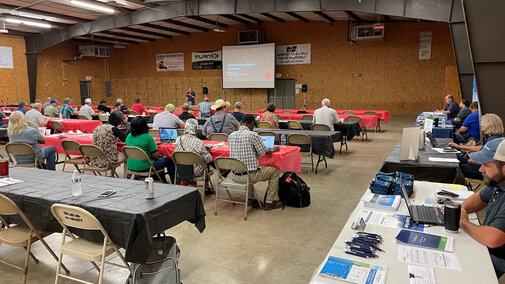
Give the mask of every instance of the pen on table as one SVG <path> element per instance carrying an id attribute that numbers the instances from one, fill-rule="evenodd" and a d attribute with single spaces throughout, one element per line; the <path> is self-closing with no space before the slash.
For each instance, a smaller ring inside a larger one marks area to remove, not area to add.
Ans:
<path id="1" fill-rule="evenodd" d="M 383 237 L 377 234 L 366 232 L 357 232 L 358 235 L 362 235 L 375 237 L 379 239 L 383 239 L 381 238 Z"/>
<path id="2" fill-rule="evenodd" d="M 374 254 L 364 253 L 362 253 L 354 251 L 345 251 L 346 254 L 349 254 L 354 255 L 359 257 L 368 258 L 373 258 L 378 257 Z"/>
<path id="3" fill-rule="evenodd" d="M 374 253 L 372 249 L 370 248 L 363 247 L 357 246 L 348 245 L 348 250 L 354 250 L 359 251 L 365 253 Z"/>

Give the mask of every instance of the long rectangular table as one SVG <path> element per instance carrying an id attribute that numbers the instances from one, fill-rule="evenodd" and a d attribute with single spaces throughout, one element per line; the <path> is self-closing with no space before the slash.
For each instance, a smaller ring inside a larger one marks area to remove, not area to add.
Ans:
<path id="1" fill-rule="evenodd" d="M 387 123 L 391 117 L 389 111 L 383 110 L 336 110 L 336 111 L 339 115 L 343 114 L 344 111 L 350 111 L 354 112 L 355 115 L 364 115 L 364 113 L 368 111 L 372 111 L 376 112 L 380 120 L 385 121 L 383 122 Z M 285 111 L 290 111 L 292 114 L 296 114 L 303 111 L 307 113 L 304 114 L 313 114 L 315 110 L 316 109 L 276 109 L 275 112 L 277 114 L 282 114 L 284 110 Z M 256 112 L 261 115 L 266 110 L 264 109 L 260 109 Z"/>
<path id="2" fill-rule="evenodd" d="M 461 271 L 436 267 L 434 270 L 437 283 L 498 283 L 489 254 L 488 249 L 468 235 L 464 230 L 460 229 L 458 233 L 450 233 L 446 232 L 443 226 L 433 226 L 425 228 L 425 232 L 440 235 L 454 237 L 454 253 L 456 253 L 461 265 Z M 351 229 L 351 225 L 361 210 L 372 210 L 364 207 L 360 201 L 354 210 L 350 215 L 349 218 L 335 242 L 328 252 L 328 256 L 333 256 L 378 265 L 387 266 L 388 269 L 385 283 L 409 283 L 408 263 L 398 262 L 398 244 L 395 239 L 400 229 L 376 225 L 367 225 L 365 231 L 378 234 L 383 237 L 383 242 L 379 247 L 386 252 L 377 252 L 378 258 L 364 259 L 356 256 L 345 254 L 345 241 L 350 240 L 357 232 Z M 421 204 L 426 197 L 435 198 L 435 193 L 437 190 L 437 183 L 424 182 L 415 180 L 414 185 L 414 193 L 411 197 L 412 204 Z M 345 283 L 322 277 L 317 273 L 321 270 L 321 265 L 315 269 L 314 274 L 310 282 L 312 284 L 320 284 Z M 403 199 L 397 214 L 409 215 Z M 470 213 L 469 217 L 475 224 L 477 222 L 475 213 Z"/>
<path id="3" fill-rule="evenodd" d="M 99 220 L 106 230 L 114 243 L 126 249 L 125 260 L 135 262 L 144 262 L 149 254 L 152 236 L 185 221 L 192 222 L 201 233 L 205 228 L 205 212 L 201 196 L 196 188 L 158 183 L 154 184 L 155 198 L 151 200 L 145 200 L 145 185 L 143 181 L 88 175 L 82 175 L 82 195 L 77 197 L 72 196 L 71 183 L 72 173 L 18 167 L 9 169 L 11 177 L 22 180 L 22 183 L 0 187 L 0 192 L 13 200 L 20 208 L 37 229 L 52 232 L 61 232 L 61 227 L 51 213 L 50 208 L 54 203 L 59 203 L 82 207 L 90 212 Z M 82 232 L 76 232 L 91 241 L 100 241 L 99 236 Z M 98 195 L 107 190 L 116 190 L 115 194 L 108 198 L 98 198 Z"/>
<path id="4" fill-rule="evenodd" d="M 336 131 L 340 131 L 342 136 L 346 136 L 347 140 L 352 140 L 355 136 L 359 136 L 362 129 L 358 122 L 354 122 L 346 121 L 341 124 L 334 124 L 334 130 Z M 304 130 L 311 130 L 312 122 L 313 121 L 307 120 L 298 120 L 298 121 L 302 126 Z M 282 129 L 288 129 L 288 125 L 287 124 L 288 120 L 279 120 L 279 128 Z"/>
<path id="5" fill-rule="evenodd" d="M 49 128 L 53 128 L 52 126 L 52 122 L 55 121 L 59 122 L 64 126 L 67 131 L 74 131 L 74 132 L 78 130 L 82 132 L 91 133 L 92 133 L 97 126 L 102 125 L 102 122 L 98 120 L 92 120 L 70 119 L 49 119 L 46 126 Z"/>

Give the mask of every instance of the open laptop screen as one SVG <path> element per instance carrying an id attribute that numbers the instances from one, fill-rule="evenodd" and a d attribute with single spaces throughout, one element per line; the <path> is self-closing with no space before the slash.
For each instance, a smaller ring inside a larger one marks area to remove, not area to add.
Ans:
<path id="1" fill-rule="evenodd" d="M 274 148 L 274 144 L 275 138 L 274 136 L 260 136 L 263 142 L 266 147 L 266 148 L 270 149 Z"/>
<path id="2" fill-rule="evenodd" d="M 411 207 L 411 205 L 407 191 L 404 184 L 403 178 L 400 175 L 400 185 L 403 195 L 407 207 L 410 215 L 412 217 L 413 215 Z"/>
<path id="3" fill-rule="evenodd" d="M 429 133 L 427 133 L 427 136 L 430 141 L 430 142 L 432 145 L 434 147 L 438 145 L 438 143 L 433 135 Z"/>
<path id="4" fill-rule="evenodd" d="M 177 139 L 177 129 L 173 128 L 160 128 L 160 139 L 163 140 L 173 140 Z"/>

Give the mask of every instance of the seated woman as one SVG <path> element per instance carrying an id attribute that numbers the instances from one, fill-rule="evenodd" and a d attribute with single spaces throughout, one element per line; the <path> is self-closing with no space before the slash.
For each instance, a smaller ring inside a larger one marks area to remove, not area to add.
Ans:
<path id="1" fill-rule="evenodd" d="M 162 157 L 158 153 L 156 144 L 152 136 L 148 132 L 149 128 L 146 122 L 142 116 L 136 116 L 131 122 L 130 132 L 125 141 L 127 146 L 137 147 L 145 151 L 150 158 L 155 168 L 158 169 L 168 168 L 168 173 L 172 182 L 174 181 L 175 167 L 173 162 L 170 158 Z M 150 165 L 148 161 L 127 159 L 127 163 L 128 169 L 135 171 L 145 172 L 149 171 Z M 164 172 L 161 176 L 162 182 L 167 183 Z M 153 177 L 157 177 L 155 174 Z"/>
<path id="2" fill-rule="evenodd" d="M 462 150 L 473 152 L 479 151 L 486 143 L 494 139 L 503 137 L 504 128 L 503 123 L 501 119 L 498 115 L 490 113 L 482 116 L 481 121 L 481 129 L 483 133 L 484 137 L 483 145 L 475 146 L 470 146 L 460 145 L 452 142 L 448 144 L 448 145 L 457 149 Z M 482 174 L 479 171 L 480 165 L 475 163 L 470 159 L 463 157 L 458 157 L 463 174 L 466 178 L 482 180 L 483 178 Z"/>
<path id="3" fill-rule="evenodd" d="M 275 113 L 275 106 L 273 103 L 269 103 L 266 108 L 260 120 L 261 121 L 263 121 L 270 122 L 275 130 L 279 128 L 278 118 L 276 114 Z"/>
<path id="4" fill-rule="evenodd" d="M 35 151 L 37 157 L 41 162 L 46 163 L 46 169 L 51 170 L 55 170 L 55 148 L 51 146 L 41 148 L 40 144 L 45 144 L 45 139 L 38 130 L 30 127 L 26 123 L 24 114 L 20 111 L 16 111 L 11 114 L 8 125 L 8 135 L 10 142 L 15 142 L 26 143 L 32 146 Z M 35 157 L 32 155 L 14 155 L 18 164 L 26 164 L 33 163 Z"/>
<path id="5" fill-rule="evenodd" d="M 175 143 L 175 151 L 190 151 L 199 154 L 202 158 L 205 164 L 212 162 L 212 157 L 209 151 L 208 152 L 203 143 L 200 139 L 196 137 L 197 131 L 198 123 L 196 119 L 187 119 L 184 130 L 184 135 L 178 137 Z M 193 168 L 195 177 L 199 177 L 203 176 L 204 168 L 200 165 L 194 165 Z"/>
<path id="6" fill-rule="evenodd" d="M 126 140 L 128 133 L 125 129 L 120 129 L 117 127 L 122 127 L 128 121 L 126 116 L 122 121 L 119 112 L 112 112 L 109 117 L 109 121 L 107 123 L 97 126 L 93 133 L 93 144 L 100 148 L 104 151 L 105 155 L 106 156 L 93 158 L 90 162 L 92 167 L 105 167 L 109 163 L 121 164 L 126 161 L 125 155 L 117 150 L 117 141 L 118 139 L 123 142 Z"/>

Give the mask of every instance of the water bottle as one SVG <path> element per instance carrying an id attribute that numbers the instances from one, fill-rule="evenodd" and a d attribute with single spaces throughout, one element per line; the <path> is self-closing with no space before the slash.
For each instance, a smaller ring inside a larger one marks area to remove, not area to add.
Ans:
<path id="1" fill-rule="evenodd" d="M 74 170 L 72 177 L 72 195 L 74 196 L 78 196 L 82 194 L 81 181 L 81 176 L 79 172 L 80 171 Z"/>
<path id="2" fill-rule="evenodd" d="M 442 122 L 442 127 L 445 128 L 446 126 L 446 119 L 445 118 L 441 118 Z"/>
<path id="3" fill-rule="evenodd" d="M 59 113 L 59 119 L 62 119 L 63 118 L 62 113 Z"/>
<path id="4" fill-rule="evenodd" d="M 281 137 L 281 143 L 282 147 L 285 147 L 286 145 L 286 138 L 285 134 L 282 134 Z"/>

